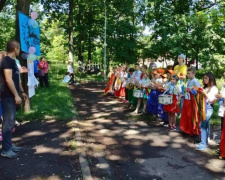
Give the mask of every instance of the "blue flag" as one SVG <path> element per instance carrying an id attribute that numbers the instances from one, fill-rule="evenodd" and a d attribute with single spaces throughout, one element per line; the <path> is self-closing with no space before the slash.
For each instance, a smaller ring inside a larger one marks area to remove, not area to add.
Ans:
<path id="1" fill-rule="evenodd" d="M 41 55 L 40 46 L 40 33 L 39 26 L 36 28 L 33 27 L 28 25 L 28 20 L 29 22 L 30 18 L 24 14 L 20 12 L 19 13 L 19 20 L 20 38 L 21 50 L 27 53 L 29 53 L 29 48 L 32 46 L 36 48 L 36 52 L 35 54 L 39 56 Z"/>

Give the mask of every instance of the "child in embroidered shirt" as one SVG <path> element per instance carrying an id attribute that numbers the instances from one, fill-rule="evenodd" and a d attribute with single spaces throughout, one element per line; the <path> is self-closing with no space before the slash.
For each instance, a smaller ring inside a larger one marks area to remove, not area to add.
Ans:
<path id="1" fill-rule="evenodd" d="M 173 70 L 166 70 L 166 75 L 165 73 L 164 77 L 167 77 L 164 82 L 162 91 L 165 92 L 169 87 L 171 83 L 172 74 L 173 76 L 174 74 Z M 163 124 L 164 127 L 168 127 L 169 125 L 168 112 L 164 110 L 163 109 L 163 105 L 162 107 L 162 114 L 161 112 L 162 116 Z"/>
<path id="2" fill-rule="evenodd" d="M 176 117 L 175 113 L 179 113 L 180 112 L 179 107 L 178 105 L 181 97 L 180 92 L 181 94 L 181 90 L 177 83 L 179 79 L 180 78 L 176 75 L 173 75 L 171 80 L 171 84 L 170 84 L 168 89 L 166 91 L 168 94 L 173 96 L 173 100 L 172 104 L 166 105 L 164 105 L 163 109 L 168 112 L 169 124 L 169 130 L 176 130 Z M 177 97 L 178 95 L 178 99 Z"/>
<path id="3" fill-rule="evenodd" d="M 141 88 L 141 90 L 143 93 L 144 94 L 142 98 L 138 98 L 138 102 L 136 108 L 134 112 L 136 114 L 138 114 L 138 111 L 140 107 L 141 103 L 142 100 L 143 102 L 143 106 L 144 104 L 142 114 L 146 114 L 145 113 L 147 105 L 148 94 L 147 89 L 149 87 L 150 83 L 150 81 L 148 77 L 148 73 L 147 75 L 146 71 L 143 75 L 142 79 L 141 79 L 137 85 L 140 90 Z"/>
<path id="4" fill-rule="evenodd" d="M 192 135 L 199 135 L 200 133 L 199 123 L 200 121 L 198 114 L 198 109 L 193 108 L 194 105 L 196 105 L 195 96 L 197 93 L 196 94 L 192 91 L 193 87 L 200 87 L 200 85 L 198 81 L 195 77 L 196 73 L 196 69 L 193 67 L 192 67 L 188 69 L 187 75 L 188 79 L 185 86 L 186 86 L 185 98 L 184 101 L 181 114 L 180 123 L 180 127 L 183 132 Z"/>
<path id="5" fill-rule="evenodd" d="M 147 106 L 148 114 L 152 114 L 157 115 L 158 113 L 158 103 L 157 96 L 156 81 L 159 77 L 161 75 L 159 75 L 157 70 L 155 70 L 154 72 L 153 70 L 151 82 L 150 85 L 150 87 L 151 91 L 148 96 Z"/>

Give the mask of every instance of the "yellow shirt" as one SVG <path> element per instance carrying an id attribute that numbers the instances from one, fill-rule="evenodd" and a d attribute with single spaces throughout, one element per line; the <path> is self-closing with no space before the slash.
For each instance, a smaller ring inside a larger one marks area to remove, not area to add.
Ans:
<path id="1" fill-rule="evenodd" d="M 180 72 L 181 73 L 185 76 L 187 75 L 187 67 L 184 63 L 183 65 L 179 66 L 181 65 L 176 65 L 174 69 L 175 74 L 179 76 L 180 76 Z"/>

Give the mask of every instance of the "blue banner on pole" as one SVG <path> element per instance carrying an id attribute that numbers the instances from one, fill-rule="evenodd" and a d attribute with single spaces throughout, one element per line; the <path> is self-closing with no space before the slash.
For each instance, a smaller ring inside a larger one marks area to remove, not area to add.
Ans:
<path id="1" fill-rule="evenodd" d="M 29 48 L 32 46 L 36 48 L 36 52 L 35 54 L 39 56 L 41 55 L 40 46 L 40 32 L 39 27 L 36 21 L 30 18 L 24 14 L 20 12 L 19 13 L 19 22 L 20 36 L 21 50 L 27 53 L 29 53 Z M 34 23 L 33 25 L 31 24 Z"/>

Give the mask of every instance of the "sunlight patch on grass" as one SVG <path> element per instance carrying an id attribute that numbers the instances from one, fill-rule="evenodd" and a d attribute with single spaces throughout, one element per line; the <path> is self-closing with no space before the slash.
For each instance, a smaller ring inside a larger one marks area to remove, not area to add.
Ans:
<path id="1" fill-rule="evenodd" d="M 71 94 L 68 88 L 67 89 L 67 84 L 62 83 L 62 81 L 63 75 L 58 74 L 54 76 L 53 75 L 54 72 L 52 70 L 56 71 L 53 66 L 50 73 L 53 73 L 49 75 L 50 84 L 50 88 L 44 88 L 38 87 L 36 90 L 36 94 L 35 96 L 31 98 L 31 109 L 29 112 L 25 112 L 21 108 L 17 113 L 17 117 L 16 115 L 17 120 L 22 121 L 48 120 L 50 119 L 65 120 L 70 120 L 77 116 L 77 113 L 74 107 L 74 99 Z"/>

